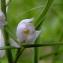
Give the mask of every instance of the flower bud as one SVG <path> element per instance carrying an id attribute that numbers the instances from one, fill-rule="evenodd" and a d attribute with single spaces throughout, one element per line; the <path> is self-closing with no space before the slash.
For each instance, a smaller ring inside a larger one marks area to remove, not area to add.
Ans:
<path id="1" fill-rule="evenodd" d="M 0 11 L 0 28 L 2 28 L 5 24 L 5 17 L 2 11 Z"/>
<path id="2" fill-rule="evenodd" d="M 17 27 L 17 32 L 16 33 L 17 37 L 20 42 L 33 42 L 34 38 L 35 40 L 36 35 L 36 31 L 34 27 L 31 22 L 32 22 L 32 19 L 25 19 L 21 21 L 20 22 Z"/>

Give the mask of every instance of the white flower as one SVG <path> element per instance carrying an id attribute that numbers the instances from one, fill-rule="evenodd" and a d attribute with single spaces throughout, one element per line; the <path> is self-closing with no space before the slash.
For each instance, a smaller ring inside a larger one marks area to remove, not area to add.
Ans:
<path id="1" fill-rule="evenodd" d="M 4 47 L 5 46 L 3 34 L 1 28 L 0 30 L 0 47 Z M 1 58 L 5 56 L 5 50 L 0 50 L 0 58 Z"/>
<path id="2" fill-rule="evenodd" d="M 37 35 L 36 34 L 37 32 L 34 27 L 32 23 L 31 23 L 33 19 L 25 19 L 21 21 L 20 22 L 17 27 L 17 32 L 16 33 L 17 37 L 20 42 L 32 42 L 36 39 Z"/>
<path id="3" fill-rule="evenodd" d="M 0 11 L 0 28 L 2 28 L 4 26 L 5 22 L 5 17 L 2 11 Z"/>

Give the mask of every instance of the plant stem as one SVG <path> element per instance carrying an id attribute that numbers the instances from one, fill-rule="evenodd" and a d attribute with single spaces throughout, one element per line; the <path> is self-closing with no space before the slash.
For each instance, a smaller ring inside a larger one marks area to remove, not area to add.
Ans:
<path id="1" fill-rule="evenodd" d="M 2 11 L 5 15 L 6 18 L 6 1 L 5 0 L 1 0 L 1 9 Z"/>
<path id="2" fill-rule="evenodd" d="M 0 47 L 0 50 L 13 49 L 20 49 L 21 48 L 21 50 L 23 46 L 25 48 L 35 48 L 39 47 L 52 46 L 63 46 L 63 43 L 52 43 L 50 44 L 34 44 L 26 45 L 22 45 L 22 47 L 18 47 L 13 47 L 7 46 L 3 48 L 4 47 Z"/>
<path id="3" fill-rule="evenodd" d="M 47 0 L 47 3 L 41 14 L 37 19 L 35 25 L 37 30 L 38 29 L 39 29 L 42 24 L 43 24 L 44 20 L 45 18 L 46 20 L 45 16 L 47 13 L 52 4 L 54 0 Z M 38 23 L 38 24 L 37 25 L 37 23 Z"/>
<path id="4" fill-rule="evenodd" d="M 4 27 L 3 31 L 4 33 L 4 38 L 6 46 L 10 46 L 9 41 L 9 36 L 7 30 L 6 31 L 7 23 Z M 1 0 L 1 9 L 4 14 L 6 19 L 4 20 L 7 21 L 6 10 L 6 0 Z M 6 49 L 6 53 L 8 58 L 8 63 L 13 63 L 13 59 L 11 49 Z"/>
<path id="5" fill-rule="evenodd" d="M 27 45 L 23 45 L 23 47 L 28 48 L 36 47 L 40 47 L 51 46 L 63 46 L 63 43 L 54 43 L 48 44 L 50 43 L 46 44 L 33 44 Z"/>
<path id="6" fill-rule="evenodd" d="M 46 0 L 48 1 L 43 11 L 37 20 L 35 26 L 36 24 L 36 29 L 39 29 L 42 25 L 42 24 L 44 21 L 45 16 L 49 9 L 53 1 L 54 0 Z M 34 63 L 38 63 L 38 48 L 35 47 L 34 50 Z M 35 44 L 37 44 L 37 40 L 36 39 Z M 37 23 L 38 23 L 38 24 L 37 25 Z"/>
<path id="7" fill-rule="evenodd" d="M 24 52 L 25 48 L 19 48 L 18 50 L 20 51 L 16 52 L 19 54 L 16 55 L 15 62 L 13 63 L 17 63 L 17 62 L 19 58 L 22 54 Z"/>
<path id="8" fill-rule="evenodd" d="M 38 63 L 38 48 L 36 46 L 34 49 L 34 63 Z"/>
<path id="9" fill-rule="evenodd" d="M 34 63 L 38 63 L 38 48 L 36 46 L 34 49 Z M 39 35 L 35 41 L 34 45 L 37 45 L 38 40 L 40 35 Z"/>

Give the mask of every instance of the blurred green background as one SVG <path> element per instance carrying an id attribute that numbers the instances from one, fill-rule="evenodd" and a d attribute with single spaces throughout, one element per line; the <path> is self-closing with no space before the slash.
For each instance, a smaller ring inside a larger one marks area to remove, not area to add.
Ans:
<path id="1" fill-rule="evenodd" d="M 36 22 L 34 22 L 41 14 L 41 13 L 43 10 L 43 9 L 47 3 L 48 0 L 11 0 L 9 4 L 8 3 L 9 7 L 8 5 L 7 16 L 9 29 L 12 35 L 16 36 L 16 29 L 17 25 L 22 19 L 29 18 L 34 18 L 34 19 L 33 23 L 39 24 Z M 57 42 L 62 43 L 63 41 L 63 0 L 54 0 L 53 4 L 52 4 L 47 13 L 44 21 L 42 25 L 41 26 L 40 31 L 41 29 L 41 34 L 38 40 L 39 45 L 40 44 L 45 43 L 59 43 Z M 49 46 L 47 47 L 42 47 L 38 48 L 39 55 L 38 58 L 38 63 L 63 63 L 63 46 L 59 46 L 51 47 L 53 46 Z M 28 48 L 30 49 L 26 49 L 23 53 L 23 54 L 19 59 L 18 63 L 33 63 L 33 57 L 34 53 L 33 52 L 33 48 Z M 6 57 L 1 59 L 1 63 L 7 63 L 7 59 Z M 56 51 L 56 55 L 55 53 Z M 14 51 L 13 52 L 14 54 Z M 46 55 L 48 56 L 45 56 Z"/>

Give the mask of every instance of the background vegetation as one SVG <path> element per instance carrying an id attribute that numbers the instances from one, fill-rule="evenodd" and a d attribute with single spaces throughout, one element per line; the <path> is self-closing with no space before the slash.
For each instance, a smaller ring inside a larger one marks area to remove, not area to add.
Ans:
<path id="1" fill-rule="evenodd" d="M 20 21 L 21 20 L 27 18 L 32 18 L 33 16 L 34 20 L 33 23 L 36 27 L 36 29 L 41 30 L 41 33 L 37 41 L 38 44 L 46 44 L 59 43 L 63 43 L 63 0 L 14 0 L 10 0 L 10 3 L 7 5 L 9 6 L 7 12 L 8 29 L 9 32 L 10 30 L 9 35 L 12 35 L 15 39 L 16 37 L 16 29 L 17 25 Z M 52 46 L 47 46 L 39 47 L 38 50 L 38 63 L 63 63 L 63 46 L 61 45 L 56 45 Z M 33 48 L 27 48 L 20 57 L 18 61 L 18 63 L 33 63 L 34 61 L 34 52 Z M 7 58 L 6 56 L 0 60 L 1 62 L 2 63 L 7 63 Z M 15 56 L 15 52 L 17 51 L 13 50 L 12 49 L 13 53 L 14 58 Z M 50 6 L 47 6 L 47 2 L 48 2 L 48 4 L 52 3 L 51 4 Z M 41 25 L 37 26 L 39 22 L 39 24 Z M 45 10 L 43 9 L 46 8 Z M 49 1 L 51 2 L 49 2 L 47 1 Z"/>

